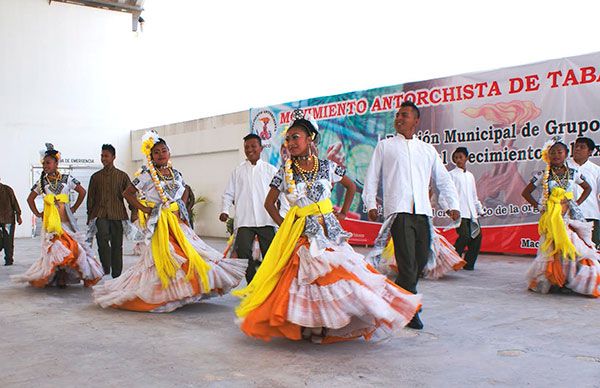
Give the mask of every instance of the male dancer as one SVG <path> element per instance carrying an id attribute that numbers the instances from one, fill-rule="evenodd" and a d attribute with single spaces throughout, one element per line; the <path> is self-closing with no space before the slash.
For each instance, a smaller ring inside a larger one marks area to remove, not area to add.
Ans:
<path id="1" fill-rule="evenodd" d="M 458 238 L 454 245 L 458 254 L 462 257 L 465 247 L 469 247 L 465 256 L 466 265 L 462 269 L 472 271 L 479 253 L 482 239 L 482 235 L 478 217 L 483 214 L 483 207 L 478 199 L 474 175 L 466 169 L 468 153 L 467 147 L 458 147 L 452 155 L 452 160 L 457 167 L 450 171 L 450 175 L 454 183 L 458 193 L 461 218 L 461 224 L 456 230 L 458 234 Z"/>
<path id="2" fill-rule="evenodd" d="M 4 249 L 5 259 L 5 266 L 13 265 L 15 224 L 15 220 L 20 225 L 22 224 L 21 211 L 13 190 L 10 186 L 0 183 L 0 250 Z"/>
<path id="3" fill-rule="evenodd" d="M 577 168 L 581 174 L 589 184 L 592 190 L 590 194 L 584 202 L 580 206 L 583 215 L 587 221 L 593 222 L 593 229 L 592 240 L 596 247 L 596 249 L 600 249 L 600 206 L 599 202 L 600 186 L 600 167 L 589 160 L 589 158 L 595 150 L 596 145 L 592 139 L 585 137 L 580 137 L 576 139 L 571 162 L 569 161 L 572 166 Z M 574 193 L 574 197 L 578 198 L 582 192 L 580 185 L 575 185 Z"/>
<path id="4" fill-rule="evenodd" d="M 114 279 L 121 274 L 122 268 L 123 223 L 128 217 L 124 204 L 123 193 L 131 182 L 127 174 L 113 166 L 116 155 L 115 148 L 109 144 L 103 144 L 101 154 L 101 162 L 105 168 L 93 174 L 90 181 L 87 201 L 88 223 L 95 222 L 97 230 L 96 238 L 98 243 L 98 248 L 100 259 L 105 274 L 111 274 Z"/>
<path id="5" fill-rule="evenodd" d="M 218 218 L 223 222 L 227 221 L 231 207 L 235 204 L 234 230 L 237 230 L 234 248 L 239 258 L 249 259 L 249 263 L 246 272 L 246 279 L 248 283 L 252 280 L 260 263 L 252 258 L 252 245 L 257 236 L 261 252 L 264 257 L 274 237 L 276 224 L 266 211 L 264 205 L 266 196 L 270 189 L 269 185 L 273 177 L 277 173 L 277 169 L 269 163 L 260 160 L 260 155 L 263 149 L 261 139 L 257 134 L 249 134 L 243 138 L 244 142 L 244 151 L 247 159 L 233 171 L 228 185 L 222 197 L 223 203 L 222 212 Z"/>
<path id="6" fill-rule="evenodd" d="M 448 208 L 447 213 L 455 222 L 460 216 L 457 192 L 448 172 L 444 166 L 438 153 L 433 146 L 416 138 L 414 134 L 420 118 L 420 112 L 414 103 L 405 100 L 395 115 L 394 126 L 397 133 L 394 137 L 383 140 L 378 143 L 372 157 L 367 173 L 362 197 L 368 212 L 369 219 L 375 221 L 378 216 L 376 199 L 380 178 L 383 178 L 383 208 L 385 217 L 396 217 L 390 230 L 394 243 L 395 256 L 399 273 L 395 283 L 416 295 L 418 278 L 427 263 L 431 242 L 429 219 L 432 215 L 432 208 L 429 198 L 429 187 L 432 180 Z M 422 329 L 423 325 L 417 313 L 407 326 L 416 329 Z"/>

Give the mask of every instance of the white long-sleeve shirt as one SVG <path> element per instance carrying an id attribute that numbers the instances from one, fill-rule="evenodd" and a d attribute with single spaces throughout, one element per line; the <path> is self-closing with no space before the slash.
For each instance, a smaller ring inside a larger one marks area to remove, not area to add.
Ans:
<path id="1" fill-rule="evenodd" d="M 264 204 L 268 191 L 269 193 L 271 180 L 278 170 L 270 164 L 261 160 L 257 161 L 256 165 L 252 165 L 247 159 L 235 169 L 232 173 L 227 187 L 222 197 L 222 212 L 229 215 L 231 207 L 235 205 L 235 213 L 234 222 L 235 228 L 242 227 L 250 227 L 277 226 L 265 209 Z"/>
<path id="2" fill-rule="evenodd" d="M 406 139 L 403 135 L 397 134 L 396 136 L 380 141 L 375 148 L 365 179 L 362 198 L 365 205 L 368 210 L 377 208 L 376 198 L 380 180 L 383 179 L 383 203 L 384 217 L 396 213 L 411 213 L 432 216 L 432 209 L 429 197 L 429 185 L 432 180 L 439 193 L 441 201 L 448 208 L 442 210 L 459 210 L 458 196 L 450 175 L 444 166 L 438 153 L 433 146 L 416 138 Z"/>
<path id="3" fill-rule="evenodd" d="M 483 208 L 478 198 L 477 193 L 475 179 L 472 173 L 457 167 L 449 172 L 458 193 L 459 203 L 459 209 L 461 214 L 461 218 L 473 219 L 477 219 L 479 215 L 483 215 Z"/>
<path id="4" fill-rule="evenodd" d="M 585 218 L 590 219 L 600 220 L 600 205 L 599 201 L 600 187 L 600 167 L 589 160 L 581 166 L 571 159 L 569 163 L 572 167 L 576 167 L 585 180 L 591 187 L 591 192 L 585 201 L 579 206 Z M 584 190 L 578 185 L 574 185 L 574 199 L 577 200 Z"/>

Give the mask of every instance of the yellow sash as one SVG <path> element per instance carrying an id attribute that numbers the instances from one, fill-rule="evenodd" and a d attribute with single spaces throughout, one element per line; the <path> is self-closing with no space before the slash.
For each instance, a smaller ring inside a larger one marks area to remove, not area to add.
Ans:
<path id="1" fill-rule="evenodd" d="M 43 218 L 43 224 L 44 230 L 48 233 L 54 233 L 60 237 L 63 233 L 60 216 L 58 209 L 56 205 L 56 202 L 67 204 L 69 203 L 69 198 L 68 194 L 60 194 L 56 195 L 51 193 L 45 195 L 43 199 L 44 203 Z"/>
<path id="2" fill-rule="evenodd" d="M 276 286 L 292 254 L 297 242 L 303 231 L 307 216 L 314 215 L 331 213 L 333 209 L 330 199 L 326 199 L 319 202 L 300 208 L 296 205 L 290 209 L 285 218 L 271 244 L 259 268 L 250 284 L 243 289 L 231 293 L 243 299 L 240 304 L 236 309 L 236 313 L 238 317 L 245 317 L 253 310 L 262 304 L 272 292 Z"/>
<path id="3" fill-rule="evenodd" d="M 389 238 L 388 242 L 385 247 L 381 254 L 381 257 L 386 258 L 394 258 L 395 256 L 395 252 L 394 248 L 393 239 L 391 238 Z"/>
<path id="4" fill-rule="evenodd" d="M 151 239 L 151 243 L 152 253 L 157 273 L 161 281 L 163 288 L 167 288 L 171 279 L 175 277 L 177 271 L 180 267 L 171 254 L 169 239 L 170 231 L 186 255 L 189 263 L 186 279 L 191 280 L 195 271 L 199 275 L 204 293 L 210 291 L 210 285 L 208 275 L 211 266 L 201 257 L 188 240 L 184 234 L 179 223 L 179 218 L 173 213 L 179 210 L 178 203 L 171 203 L 169 207 L 165 207 L 161 209 L 155 229 Z M 148 207 L 154 208 L 156 205 L 152 202 L 142 200 L 139 202 Z M 140 223 L 144 225 L 147 221 L 147 213 L 140 217 Z"/>
<path id="5" fill-rule="evenodd" d="M 557 253 L 561 253 L 562 257 L 574 261 L 577 253 L 573 244 L 568 237 L 566 226 L 563 221 L 561 200 L 566 199 L 570 200 L 574 198 L 572 192 L 567 192 L 562 188 L 556 187 L 552 189 L 546 205 L 546 210 L 539 219 L 538 232 L 546 238 L 541 248 L 549 255 L 553 255 Z M 555 247 L 551 250 L 552 245 Z"/>

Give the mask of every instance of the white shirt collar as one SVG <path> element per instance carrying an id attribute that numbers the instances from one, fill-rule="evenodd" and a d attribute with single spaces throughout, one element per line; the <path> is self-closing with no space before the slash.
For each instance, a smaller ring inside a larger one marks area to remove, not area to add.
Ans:
<path id="1" fill-rule="evenodd" d="M 260 159 L 258 159 L 255 165 L 253 165 L 247 158 L 245 161 L 247 165 L 251 166 L 257 166 L 263 161 Z"/>
<path id="2" fill-rule="evenodd" d="M 413 140 L 415 139 L 415 135 L 413 134 L 412 138 L 406 138 L 404 135 L 397 132 L 396 131 L 396 136 L 401 139 L 407 140 L 408 141 Z"/>

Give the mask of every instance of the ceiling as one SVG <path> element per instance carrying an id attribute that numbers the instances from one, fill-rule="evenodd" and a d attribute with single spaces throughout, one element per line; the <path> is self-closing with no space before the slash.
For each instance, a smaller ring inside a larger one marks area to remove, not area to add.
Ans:
<path id="1" fill-rule="evenodd" d="M 132 16 L 132 30 L 137 31 L 140 16 L 143 10 L 143 6 L 144 0 L 49 0 L 49 4 L 56 2 L 66 3 L 98 8 L 115 11 L 130 13 Z"/>

